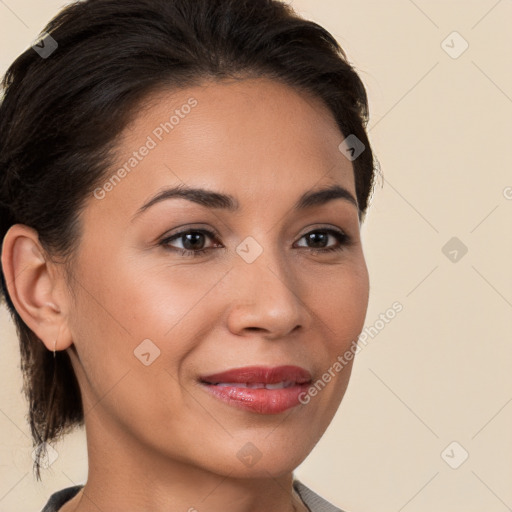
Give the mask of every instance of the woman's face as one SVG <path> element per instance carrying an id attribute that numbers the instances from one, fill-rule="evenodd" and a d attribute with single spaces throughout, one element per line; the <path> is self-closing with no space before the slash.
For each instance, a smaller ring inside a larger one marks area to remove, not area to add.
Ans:
<path id="1" fill-rule="evenodd" d="M 149 454 L 164 461 L 177 461 L 224 475 L 253 476 L 279 475 L 294 469 L 309 453 L 327 428 L 346 390 L 351 370 L 350 360 L 340 371 L 331 370 L 362 331 L 368 301 L 369 281 L 361 244 L 358 213 L 352 164 L 337 148 L 344 138 L 328 110 L 317 100 L 265 78 L 232 82 L 215 82 L 153 97 L 125 132 L 112 169 L 87 202 L 82 215 L 83 231 L 71 285 L 76 296 L 70 303 L 68 326 L 76 351 L 68 349 L 82 390 L 89 442 L 97 449 L 89 457 L 101 457 L 102 446 L 109 446 L 109 459 L 122 450 L 141 461 Z M 206 376 L 250 366 L 268 368 L 291 366 L 302 368 L 302 373 L 275 373 L 274 377 L 249 371 L 204 382 Z M 335 186 L 346 191 L 315 200 L 301 202 L 302 195 Z M 153 197 L 176 187 L 208 191 L 190 196 Z M 286 381 L 286 389 L 245 389 L 244 379 L 253 385 Z M 306 395 L 308 387 L 330 370 L 331 374 L 314 396 Z"/>

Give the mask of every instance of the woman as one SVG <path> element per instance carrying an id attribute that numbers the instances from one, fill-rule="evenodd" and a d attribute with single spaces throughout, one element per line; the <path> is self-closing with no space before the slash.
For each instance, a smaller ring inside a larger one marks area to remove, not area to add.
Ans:
<path id="1" fill-rule="evenodd" d="M 170 510 L 227 511 L 339 511 L 295 478 L 292 471 L 305 459 L 328 427 L 344 395 L 350 375 L 353 351 L 365 317 L 370 286 L 359 233 L 374 182 L 374 160 L 365 129 L 368 118 L 365 87 L 331 34 L 276 0 L 88 0 L 69 6 L 47 25 L 45 38 L 14 61 L 4 78 L 4 98 L 0 108 L 2 291 L 18 329 L 31 429 L 39 456 L 34 463 L 37 477 L 47 445 L 79 425 L 86 427 L 89 467 L 87 483 L 55 492 L 43 510 L 61 512 Z"/>

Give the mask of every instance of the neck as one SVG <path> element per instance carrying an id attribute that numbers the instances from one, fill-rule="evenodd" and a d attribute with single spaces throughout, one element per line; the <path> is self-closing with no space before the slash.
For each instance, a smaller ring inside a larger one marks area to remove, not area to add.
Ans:
<path id="1" fill-rule="evenodd" d="M 302 512 L 308 510 L 293 489 L 293 472 L 273 477 L 268 471 L 244 477 L 237 476 L 233 470 L 215 473 L 204 468 L 193 466 L 185 461 L 171 459 L 134 439 L 111 424 L 107 425 L 104 420 L 95 422 L 89 418 L 86 426 L 89 463 L 88 480 L 82 491 L 63 507 L 59 512 L 95 512 L 102 510 L 133 512 L 147 510 L 162 512 L 172 510 L 192 512 L 226 512 Z"/>

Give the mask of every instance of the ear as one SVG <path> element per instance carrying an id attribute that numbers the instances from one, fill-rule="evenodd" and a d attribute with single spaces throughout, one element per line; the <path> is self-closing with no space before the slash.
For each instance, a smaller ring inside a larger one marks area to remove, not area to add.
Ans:
<path id="1" fill-rule="evenodd" d="M 65 289 L 64 273 L 48 257 L 47 253 L 40 244 L 38 234 L 34 229 L 22 224 L 14 224 L 7 232 L 4 238 L 1 259 L 4 276 L 10 297 L 18 313 L 24 322 L 46 346 L 48 350 L 63 350 L 72 345 L 72 339 L 66 320 L 68 305 Z"/>

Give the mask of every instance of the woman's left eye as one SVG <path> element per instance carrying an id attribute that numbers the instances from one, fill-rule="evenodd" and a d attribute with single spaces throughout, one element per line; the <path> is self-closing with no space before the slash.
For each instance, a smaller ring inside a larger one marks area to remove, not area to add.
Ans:
<path id="1" fill-rule="evenodd" d="M 190 230 L 180 232 L 161 240 L 158 244 L 170 250 L 176 251 L 185 256 L 199 256 L 216 247 L 223 247 L 220 243 L 213 247 L 204 247 L 204 237 L 215 239 L 215 234 L 208 230 L 196 229 L 188 229 Z M 312 247 L 305 247 L 314 253 L 324 253 L 342 250 L 351 243 L 351 238 L 344 232 L 333 229 L 316 229 L 302 236 L 299 240 L 305 239 L 307 243 L 311 243 L 317 246 Z M 334 237 L 338 243 L 333 246 L 327 246 L 330 237 Z M 170 244 L 175 240 L 179 240 L 183 247 L 175 247 Z"/>
<path id="2" fill-rule="evenodd" d="M 316 229 L 304 235 L 300 238 L 305 238 L 315 244 L 319 244 L 321 248 L 311 247 L 310 248 L 313 253 L 323 253 L 342 250 L 347 246 L 351 244 L 351 238 L 344 232 L 332 229 Z M 327 246 L 329 235 L 337 239 L 338 245 L 328 247 L 324 247 L 324 242 Z"/>

